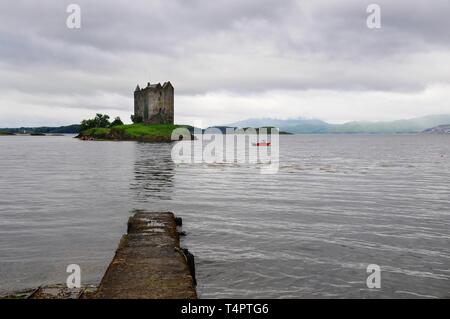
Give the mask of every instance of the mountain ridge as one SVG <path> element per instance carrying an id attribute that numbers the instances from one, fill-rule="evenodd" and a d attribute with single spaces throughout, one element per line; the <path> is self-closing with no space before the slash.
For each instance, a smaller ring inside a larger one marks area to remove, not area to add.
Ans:
<path id="1" fill-rule="evenodd" d="M 229 126 L 246 127 L 274 126 L 284 131 L 296 134 L 327 133 L 370 133 L 374 134 L 379 133 L 418 133 L 437 126 L 450 124 L 450 114 L 442 114 L 440 115 L 434 115 L 389 121 L 352 121 L 341 124 L 337 124 L 329 123 L 319 119 L 314 119 L 300 118 L 283 120 L 270 118 L 249 119 L 229 124 Z"/>

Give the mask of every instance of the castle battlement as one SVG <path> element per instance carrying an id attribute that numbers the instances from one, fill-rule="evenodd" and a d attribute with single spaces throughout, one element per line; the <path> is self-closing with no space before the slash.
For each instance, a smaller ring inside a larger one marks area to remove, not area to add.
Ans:
<path id="1" fill-rule="evenodd" d="M 174 124 L 174 89 L 170 81 L 162 85 L 159 83 L 155 84 L 147 83 L 147 87 L 140 88 L 138 84 L 134 92 L 134 113 L 135 117 L 141 117 L 144 123 L 151 124 Z"/>

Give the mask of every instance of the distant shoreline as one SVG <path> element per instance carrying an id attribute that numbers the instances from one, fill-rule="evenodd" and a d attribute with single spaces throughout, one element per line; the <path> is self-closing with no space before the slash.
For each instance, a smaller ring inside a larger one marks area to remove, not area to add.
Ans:
<path id="1" fill-rule="evenodd" d="M 173 129 L 179 127 L 184 127 L 193 130 L 193 127 L 188 125 L 170 125 L 170 133 L 167 127 L 156 125 L 134 124 L 122 125 L 122 129 L 110 128 L 97 128 L 92 131 L 85 133 L 79 133 L 80 125 L 74 123 L 73 125 L 57 127 L 40 127 L 0 128 L 0 136 L 61 136 L 67 134 L 78 134 L 78 138 L 90 138 L 98 140 L 113 140 L 136 141 L 161 142 L 170 142 L 171 138 L 170 134 Z M 328 134 L 351 135 L 388 135 L 417 134 L 424 134 L 443 135 L 450 134 L 450 125 L 440 125 L 422 131 L 417 130 L 394 132 L 372 131 L 310 131 L 306 130 L 302 131 L 290 131 L 288 127 L 281 127 L 279 133 L 281 135 L 324 135 Z M 239 128 L 228 126 L 212 126 L 220 130 L 224 133 L 227 128 Z M 141 125 L 141 132 L 135 132 L 136 125 Z M 153 129 L 148 129 L 148 127 L 153 127 Z M 246 129 L 250 127 L 242 127 Z"/>
<path id="2" fill-rule="evenodd" d="M 0 128 L 0 136 L 3 135 L 39 135 L 46 134 L 44 135 L 51 134 L 78 134 L 80 129 L 80 124 L 73 124 L 71 125 L 55 127 L 44 126 L 38 127 L 30 127 L 8 128 Z"/>

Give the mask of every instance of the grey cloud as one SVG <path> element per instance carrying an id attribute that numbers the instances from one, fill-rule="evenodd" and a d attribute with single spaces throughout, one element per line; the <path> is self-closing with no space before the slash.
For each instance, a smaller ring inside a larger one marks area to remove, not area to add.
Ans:
<path id="1" fill-rule="evenodd" d="M 36 92 L 67 94 L 94 94 L 99 91 L 115 93 L 126 96 L 137 82 L 144 82 L 151 75 L 152 80 L 173 80 L 180 94 L 191 95 L 223 90 L 242 94 L 280 89 L 297 90 L 322 89 L 331 90 L 416 91 L 425 89 L 430 83 L 450 81 L 444 70 L 438 70 L 428 65 L 436 56 L 426 54 L 449 50 L 450 38 L 449 0 L 425 1 L 376 1 L 381 5 L 383 26 L 381 30 L 370 30 L 365 27 L 367 1 L 350 0 L 335 2 L 321 0 L 309 1 L 250 0 L 182 1 L 92 1 L 82 0 L 60 1 L 56 0 L 20 1 L 4 0 L 0 5 L 0 76 L 9 76 L 0 80 L 1 90 L 21 90 L 29 94 Z M 82 30 L 70 30 L 65 27 L 66 6 L 74 1 L 82 6 Z"/>

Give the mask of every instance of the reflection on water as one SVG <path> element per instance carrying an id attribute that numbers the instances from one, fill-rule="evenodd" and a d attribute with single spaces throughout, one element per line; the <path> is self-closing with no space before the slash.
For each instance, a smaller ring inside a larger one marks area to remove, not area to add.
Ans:
<path id="1" fill-rule="evenodd" d="M 77 262 L 82 268 L 83 282 L 94 283 L 100 280 L 113 255 L 121 236 L 126 230 L 126 222 L 134 208 L 152 211 L 172 211 L 183 218 L 186 235 L 183 243 L 196 255 L 198 288 L 201 297 L 301 297 L 365 297 L 369 298 L 406 297 L 450 297 L 450 136 L 414 135 L 383 136 L 345 135 L 280 136 L 280 167 L 277 175 L 261 175 L 258 165 L 211 164 L 177 165 L 170 161 L 171 144 L 148 144 L 129 142 L 83 142 L 67 137 L 0 137 L 0 291 L 12 291 L 50 283 L 66 282 L 66 265 Z M 381 290 L 369 290 L 366 285 L 366 267 L 370 264 L 379 264 L 382 271 Z"/>
<path id="2" fill-rule="evenodd" d="M 131 183 L 130 187 L 137 202 L 148 202 L 153 199 L 160 200 L 171 200 L 173 191 L 174 169 L 174 165 L 170 155 L 170 143 L 159 144 L 137 143 L 136 146 L 136 155 L 134 165 L 134 178 Z"/>

